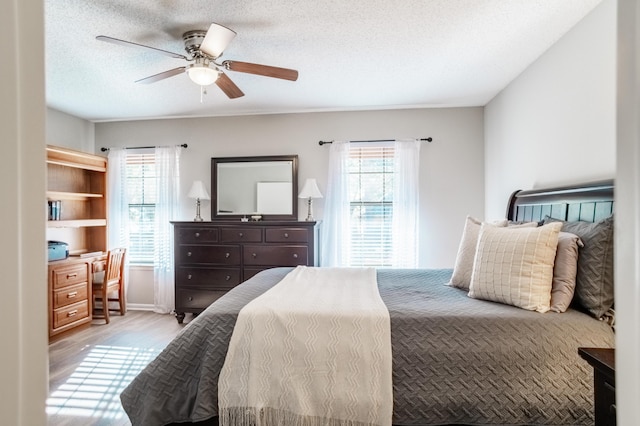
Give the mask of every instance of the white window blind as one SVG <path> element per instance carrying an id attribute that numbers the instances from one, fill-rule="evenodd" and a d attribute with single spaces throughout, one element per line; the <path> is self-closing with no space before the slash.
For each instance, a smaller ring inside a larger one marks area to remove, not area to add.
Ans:
<path id="1" fill-rule="evenodd" d="M 155 154 L 127 154 L 127 186 L 129 206 L 129 227 L 130 231 L 129 240 L 130 244 L 128 254 L 130 263 L 141 264 L 152 264 L 154 253 L 154 228 L 155 206 L 157 197 L 155 167 Z"/>
<path id="2" fill-rule="evenodd" d="M 393 240 L 392 236 L 394 169 L 394 148 L 390 146 L 357 146 L 351 145 L 348 163 L 351 231 L 350 266 L 364 266 L 387 267 L 392 266 L 393 260 Z"/>

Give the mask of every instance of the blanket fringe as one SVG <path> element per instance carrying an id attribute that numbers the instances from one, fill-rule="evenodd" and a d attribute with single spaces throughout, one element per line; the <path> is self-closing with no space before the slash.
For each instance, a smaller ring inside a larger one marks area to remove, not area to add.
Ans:
<path id="1" fill-rule="evenodd" d="M 284 410 L 266 407 L 261 409 L 242 407 L 222 408 L 219 414 L 219 422 L 220 426 L 383 426 L 376 423 L 364 423 L 351 420 L 343 420 L 339 419 L 314 416 L 307 416 L 301 415 Z"/>

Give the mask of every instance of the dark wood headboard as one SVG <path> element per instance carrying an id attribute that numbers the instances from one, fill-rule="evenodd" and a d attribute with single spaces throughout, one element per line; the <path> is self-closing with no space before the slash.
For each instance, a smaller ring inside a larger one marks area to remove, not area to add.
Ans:
<path id="1" fill-rule="evenodd" d="M 614 211 L 614 180 L 608 180 L 584 184 L 551 188 L 521 191 L 516 191 L 510 196 L 507 212 L 507 219 L 517 221 L 539 221 L 548 216 L 567 221 L 581 221 L 596 222 L 612 215 Z"/>

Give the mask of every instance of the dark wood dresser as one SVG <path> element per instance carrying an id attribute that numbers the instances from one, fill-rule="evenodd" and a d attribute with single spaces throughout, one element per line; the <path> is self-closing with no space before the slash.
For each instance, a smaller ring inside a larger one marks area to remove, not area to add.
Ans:
<path id="1" fill-rule="evenodd" d="M 175 283 L 175 311 L 178 322 L 182 323 L 186 312 L 198 314 L 232 288 L 263 270 L 275 267 L 304 265 L 311 266 L 317 265 L 318 247 L 318 226 L 316 222 L 296 221 L 263 221 L 251 222 L 229 221 L 195 222 L 172 222 L 174 229 Z"/>
<path id="2" fill-rule="evenodd" d="M 609 348 L 579 348 L 579 354 L 584 359 L 594 368 L 594 390 L 595 422 L 595 426 L 616 426 L 615 385 L 615 349 Z"/>

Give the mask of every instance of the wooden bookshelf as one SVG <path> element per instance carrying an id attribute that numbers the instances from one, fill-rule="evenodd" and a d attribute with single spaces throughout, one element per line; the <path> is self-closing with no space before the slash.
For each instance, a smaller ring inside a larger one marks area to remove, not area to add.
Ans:
<path id="1" fill-rule="evenodd" d="M 47 146 L 47 190 L 46 195 L 48 201 L 59 201 L 60 211 L 56 219 L 47 221 L 49 240 L 60 240 L 68 243 L 70 252 L 74 253 L 103 251 L 107 251 L 107 219 L 106 180 L 107 158 L 96 155 L 54 146 Z"/>

